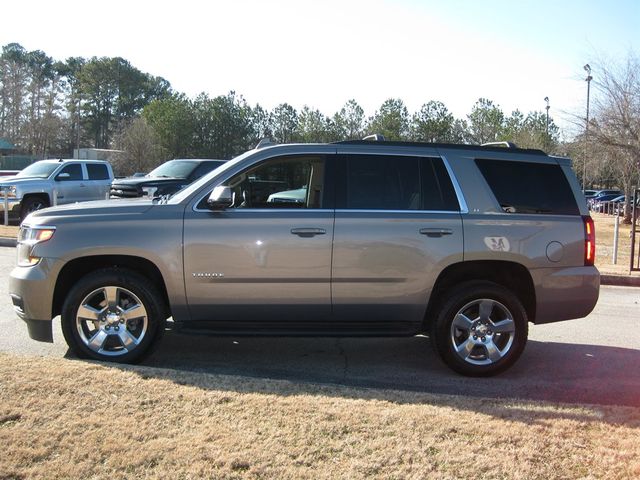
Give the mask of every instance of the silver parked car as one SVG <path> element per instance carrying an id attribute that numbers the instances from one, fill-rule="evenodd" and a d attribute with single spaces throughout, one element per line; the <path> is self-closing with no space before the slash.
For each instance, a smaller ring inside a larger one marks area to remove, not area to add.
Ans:
<path id="1" fill-rule="evenodd" d="M 10 293 L 17 314 L 26 321 L 32 339 L 52 341 L 51 319 L 60 314 L 65 339 L 78 356 L 120 362 L 138 362 L 158 344 L 169 316 L 181 332 L 256 335 L 388 336 L 428 334 L 441 358 L 454 370 L 466 375 L 489 376 L 505 370 L 517 360 L 525 347 L 529 321 L 538 324 L 584 317 L 596 306 L 600 276 L 594 265 L 594 226 L 568 159 L 548 156 L 542 151 L 484 146 L 355 141 L 330 144 L 292 144 L 259 148 L 241 155 L 167 199 L 91 203 L 64 206 L 33 213 L 24 221 L 19 238 L 17 267 L 11 272 Z"/>

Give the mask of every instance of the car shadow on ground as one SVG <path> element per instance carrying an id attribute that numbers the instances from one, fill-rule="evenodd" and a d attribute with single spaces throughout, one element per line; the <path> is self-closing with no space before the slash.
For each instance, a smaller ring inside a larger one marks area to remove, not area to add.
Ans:
<path id="1" fill-rule="evenodd" d="M 613 405 L 640 407 L 640 378 L 637 374 L 637 367 L 640 363 L 640 350 L 603 346 L 530 341 L 521 359 L 507 372 L 492 378 L 471 378 L 460 376 L 443 365 L 432 349 L 428 337 L 390 338 L 205 337 L 184 335 L 168 332 L 158 349 L 143 365 L 171 370 L 190 379 L 197 378 L 190 374 L 232 375 L 249 380 L 283 380 L 297 384 L 297 391 L 316 391 L 316 384 L 430 394 L 440 394 L 487 398 L 510 398 L 528 401 L 542 401 L 578 404 Z"/>

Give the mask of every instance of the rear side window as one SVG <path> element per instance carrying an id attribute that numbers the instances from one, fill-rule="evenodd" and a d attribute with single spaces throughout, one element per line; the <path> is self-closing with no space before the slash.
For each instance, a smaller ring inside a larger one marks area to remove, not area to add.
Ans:
<path id="1" fill-rule="evenodd" d="M 337 176 L 341 180 L 337 195 L 337 208 L 348 209 L 383 210 L 418 210 L 441 211 L 458 211 L 459 207 L 451 181 L 440 158 L 369 155 L 350 155 L 344 157 L 343 165 L 344 173 Z"/>
<path id="2" fill-rule="evenodd" d="M 109 174 L 106 165 L 102 164 L 86 164 L 87 169 L 89 178 L 89 180 L 101 180 L 110 179 Z"/>
<path id="3" fill-rule="evenodd" d="M 511 161 L 476 159 L 475 162 L 504 211 L 508 213 L 535 214 L 579 215 L 579 210 L 570 186 L 560 166 L 555 164 L 547 164 Z"/>

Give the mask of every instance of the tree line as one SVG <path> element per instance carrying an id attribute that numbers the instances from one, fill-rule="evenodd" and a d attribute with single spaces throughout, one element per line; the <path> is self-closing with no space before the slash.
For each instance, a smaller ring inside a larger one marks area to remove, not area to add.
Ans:
<path id="1" fill-rule="evenodd" d="M 192 99 L 174 90 L 166 79 L 143 72 L 121 57 L 71 57 L 63 61 L 55 60 L 40 50 L 28 51 L 16 42 L 2 46 L 0 57 L 0 137 L 16 145 L 18 152 L 36 156 L 70 156 L 75 147 L 116 148 L 125 152 L 115 164 L 119 174 L 148 170 L 168 158 L 230 158 L 255 146 L 260 139 L 269 138 L 278 143 L 299 142 L 325 142 L 359 139 L 370 133 L 379 133 L 392 140 L 479 144 L 495 141 L 511 141 L 522 147 L 539 148 L 551 153 L 572 156 L 579 180 L 587 186 L 618 186 L 628 190 L 639 181 L 640 135 L 640 71 L 637 56 L 630 54 L 625 64 L 606 65 L 603 61 L 594 71 L 593 112 L 589 122 L 588 136 L 581 133 L 569 141 L 560 141 L 560 131 L 553 118 L 541 111 L 505 113 L 492 99 L 480 98 L 464 118 L 456 118 L 441 101 L 430 100 L 411 113 L 401 98 L 389 98 L 369 117 L 355 99 L 350 99 L 335 113 L 328 115 L 308 105 L 298 110 L 285 102 L 268 111 L 259 104 L 249 105 L 241 95 L 233 92 L 214 97 L 203 93 Z M 585 118 L 576 114 L 575 121 L 579 132 L 587 132 Z"/>
<path id="2" fill-rule="evenodd" d="M 558 128 L 550 118 L 548 134 L 545 115 L 541 112 L 524 113 L 516 111 L 507 117 L 493 101 L 479 98 L 466 119 L 456 119 L 441 101 L 428 101 L 412 115 L 401 99 L 387 99 L 370 118 L 355 99 L 350 100 L 337 112 L 329 116 L 314 108 L 305 105 L 300 111 L 285 102 L 268 111 L 259 105 L 252 106 L 234 92 L 212 98 L 203 93 L 193 99 L 173 90 L 167 80 L 140 71 L 123 58 L 72 57 L 62 61 L 55 60 L 41 50 L 29 51 L 15 42 L 2 47 L 0 58 L 0 136 L 12 142 L 20 152 L 33 155 L 69 155 L 75 147 L 114 148 L 141 139 L 140 135 L 151 135 L 147 140 L 155 149 L 154 153 L 170 157 L 206 157 L 229 158 L 253 146 L 259 139 L 268 137 L 277 142 L 323 142 L 356 139 L 373 132 L 382 134 L 390 140 L 479 143 L 501 140 L 515 141 L 523 146 L 549 149 L 558 144 Z"/>

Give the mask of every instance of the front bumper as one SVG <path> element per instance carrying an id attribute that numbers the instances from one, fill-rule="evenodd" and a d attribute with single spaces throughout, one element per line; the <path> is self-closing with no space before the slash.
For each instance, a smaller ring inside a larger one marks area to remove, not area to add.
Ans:
<path id="1" fill-rule="evenodd" d="M 27 323 L 29 335 L 33 340 L 48 342 L 52 342 L 52 310 L 55 282 L 57 276 L 52 272 L 56 269 L 56 262 L 50 259 L 44 258 L 36 265 L 31 267 L 16 267 L 10 272 L 9 291 L 14 307 L 15 314 Z"/>
<path id="2" fill-rule="evenodd" d="M 7 198 L 6 205 L 4 197 L 0 194 L 0 213 L 4 214 L 5 209 L 9 212 L 10 216 L 19 215 L 21 204 L 21 199 L 13 198 Z"/>

